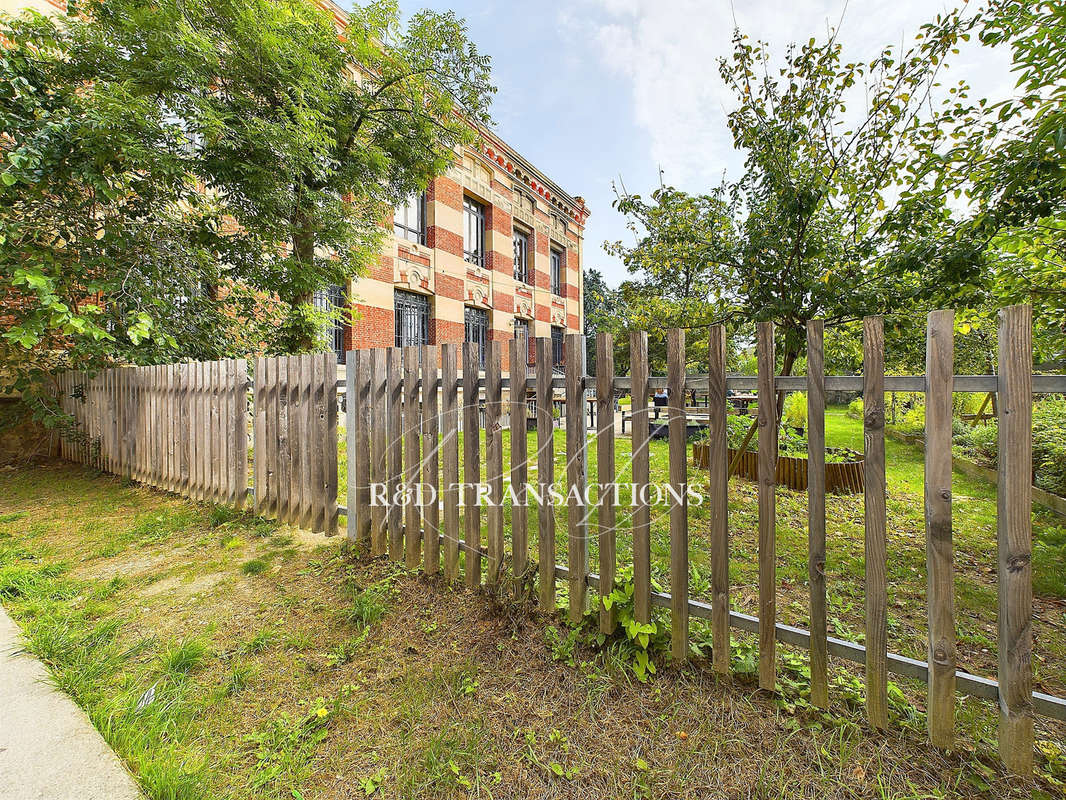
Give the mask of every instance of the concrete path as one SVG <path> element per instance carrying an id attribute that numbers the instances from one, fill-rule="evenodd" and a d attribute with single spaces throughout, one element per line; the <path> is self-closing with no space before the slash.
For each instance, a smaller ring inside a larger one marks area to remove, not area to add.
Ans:
<path id="1" fill-rule="evenodd" d="M 81 709 L 68 697 L 51 684 L 45 666 L 24 652 L 17 627 L 0 606 L 0 800 L 144 800 L 136 783 Z"/>

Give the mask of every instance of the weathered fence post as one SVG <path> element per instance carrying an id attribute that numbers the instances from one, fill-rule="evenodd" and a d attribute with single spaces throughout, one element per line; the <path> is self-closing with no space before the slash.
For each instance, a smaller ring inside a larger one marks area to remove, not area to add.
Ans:
<path id="1" fill-rule="evenodd" d="M 667 332 L 668 384 L 669 419 L 668 424 L 669 446 L 669 478 L 671 491 L 670 510 L 670 574 L 671 596 L 671 655 L 674 662 L 686 661 L 688 653 L 689 601 L 687 491 L 687 431 L 685 385 L 686 363 L 684 330 L 673 328 Z"/>
<path id="2" fill-rule="evenodd" d="M 526 389 L 526 363 L 529 343 L 524 335 L 510 341 L 509 373 L 510 377 L 510 452 L 511 486 L 517 501 L 513 504 L 511 513 L 512 539 L 512 564 L 516 595 L 519 599 L 527 576 L 529 550 L 528 539 L 528 497 L 526 489 L 528 455 Z"/>
<path id="3" fill-rule="evenodd" d="M 927 316 L 924 483 L 927 575 L 929 692 L 927 716 L 930 740 L 933 745 L 944 748 L 952 747 L 955 696 L 956 646 L 954 595 L 951 488 L 952 484 L 952 455 L 953 311 L 936 311 Z"/>
<path id="4" fill-rule="evenodd" d="M 552 341 L 544 336 L 536 339 L 535 365 L 536 377 L 538 494 L 540 498 L 538 513 L 539 604 L 542 612 L 554 611 L 555 599 L 555 524 L 554 513 L 549 496 L 549 490 L 554 480 L 553 398 L 552 381 Z"/>
<path id="5" fill-rule="evenodd" d="M 582 334 L 567 334 L 565 343 L 566 456 L 567 460 L 568 552 L 569 618 L 572 624 L 580 624 L 587 606 L 587 587 L 586 580 L 589 569 L 588 520 L 589 509 L 581 501 L 574 498 L 574 492 L 579 499 L 585 496 L 587 468 L 586 439 L 586 419 L 584 406 L 585 339 Z"/>
<path id="6" fill-rule="evenodd" d="M 608 333 L 599 333 L 596 338 L 597 444 L 597 481 L 599 485 L 598 514 L 599 593 L 600 597 L 599 619 L 601 632 L 608 635 L 614 632 L 616 625 L 616 616 L 613 608 L 607 608 L 604 602 L 614 589 L 616 569 L 615 447 L 614 424 L 614 367 L 613 336 Z"/>
<path id="7" fill-rule="evenodd" d="M 1032 703 L 1032 519 L 1032 353 L 1031 306 L 1018 305 L 1002 309 L 999 315 L 998 348 L 999 382 L 998 394 L 999 418 L 998 438 L 999 480 L 997 495 L 998 604 L 999 752 L 1007 768 L 1020 775 L 1031 775 L 1033 765 L 1034 725 Z"/>
<path id="8" fill-rule="evenodd" d="M 459 505 L 460 501 L 458 443 L 458 392 L 457 365 L 458 349 L 456 344 L 448 343 L 441 346 L 442 362 L 441 376 L 442 388 L 442 442 L 443 452 L 442 475 L 444 487 L 444 570 L 446 582 L 454 582 L 458 575 L 459 533 Z"/>
<path id="9" fill-rule="evenodd" d="M 887 726 L 887 651 L 886 512 L 884 373 L 884 351 L 883 320 L 879 315 L 864 318 L 864 358 L 863 375 L 864 429 L 865 527 L 866 683 L 868 720 L 873 727 L 883 728 Z"/>
<path id="10" fill-rule="evenodd" d="M 810 659 L 812 704 L 824 709 L 828 707 L 826 587 L 825 574 L 826 551 L 825 508 L 826 475 L 825 466 L 825 396 L 824 373 L 824 328 L 822 319 L 807 322 L 807 427 L 808 449 L 807 479 L 808 483 L 808 572 L 810 588 L 810 619 L 811 641 Z"/>
<path id="11" fill-rule="evenodd" d="M 709 432 L 708 475 L 709 487 L 712 602 L 712 655 L 713 669 L 720 674 L 728 674 L 730 663 L 729 600 L 728 467 L 728 448 L 726 374 L 726 339 L 724 326 L 716 325 L 709 329 L 708 366 L 708 420 Z"/>
<path id="12" fill-rule="evenodd" d="M 648 397 L 648 353 L 647 332 L 633 331 L 630 336 L 631 394 L 631 427 L 632 479 L 637 496 L 633 499 L 632 532 L 634 591 L 634 617 L 638 622 L 649 623 L 651 614 L 650 590 L 650 509 L 648 503 L 648 495 L 650 480 Z"/>
<path id="13" fill-rule="evenodd" d="M 761 689 L 773 691 L 776 685 L 776 504 L 777 416 L 776 408 L 774 327 L 772 323 L 760 322 L 757 330 L 758 410 L 759 443 L 758 448 L 759 576 L 759 684 Z"/>
<path id="14" fill-rule="evenodd" d="M 439 440 L 438 399 L 438 366 L 439 348 L 435 346 L 423 346 L 422 351 L 422 442 L 423 448 L 422 479 L 428 490 L 428 495 L 423 498 L 424 542 L 424 568 L 427 575 L 436 575 L 440 570 Z"/>

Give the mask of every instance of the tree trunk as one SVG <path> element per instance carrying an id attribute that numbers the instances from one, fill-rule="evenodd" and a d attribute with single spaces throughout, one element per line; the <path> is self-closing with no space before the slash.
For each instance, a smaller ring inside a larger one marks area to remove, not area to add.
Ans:
<path id="1" fill-rule="evenodd" d="M 303 211 L 296 211 L 293 222 L 293 253 L 298 270 L 313 270 L 314 265 L 315 235 L 309 219 Z M 314 348 L 314 332 L 304 325 L 296 332 L 292 344 L 295 352 L 308 352 Z M 292 296 L 291 309 L 295 315 L 297 307 L 312 302 L 313 292 L 302 292 Z"/>
<path id="2" fill-rule="evenodd" d="M 783 356 L 781 376 L 790 376 L 798 356 L 798 351 L 792 350 L 787 350 Z M 778 391 L 776 399 L 776 417 L 779 427 L 783 416 L 783 409 L 784 403 L 787 393 L 783 391 Z"/>

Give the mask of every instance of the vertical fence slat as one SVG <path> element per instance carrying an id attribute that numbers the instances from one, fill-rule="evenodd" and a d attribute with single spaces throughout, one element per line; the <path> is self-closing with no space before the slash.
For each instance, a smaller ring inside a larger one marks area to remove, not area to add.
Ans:
<path id="1" fill-rule="evenodd" d="M 1032 351 L 1031 306 L 1010 306 L 999 312 L 998 351 L 999 377 L 998 398 L 999 426 L 998 430 L 999 478 L 997 499 L 998 587 L 999 753 L 1006 767 L 1018 775 L 1031 775 L 1033 765 L 1034 725 L 1032 702 L 1032 517 Z"/>
<path id="2" fill-rule="evenodd" d="M 199 388 L 200 422 L 197 441 L 200 476 L 200 490 L 198 499 L 205 502 L 210 500 L 211 494 L 211 395 L 210 391 L 211 377 L 210 362 L 199 362 Z M 146 395 L 142 388 L 142 411 L 144 408 L 144 399 Z M 142 458 L 142 464 L 147 462 Z"/>
<path id="3" fill-rule="evenodd" d="M 553 400 L 552 379 L 552 344 L 549 338 L 537 337 L 535 347 L 536 398 L 537 420 L 537 479 L 539 499 L 538 513 L 539 606 L 543 612 L 553 612 L 555 604 L 555 525 L 554 512 L 549 496 L 549 490 L 554 480 Z"/>
<path id="4" fill-rule="evenodd" d="M 371 504 L 372 529 L 371 534 L 371 552 L 374 557 L 385 555 L 387 548 L 387 505 L 380 502 L 381 492 L 387 486 L 388 463 L 387 387 L 387 358 L 385 348 L 375 348 L 371 351 L 371 399 L 374 423 L 372 430 L 371 477 L 374 485 L 373 490 L 375 497 Z"/>
<path id="5" fill-rule="evenodd" d="M 211 419 L 210 438 L 211 453 L 209 475 L 210 495 L 209 499 L 213 502 L 220 502 L 222 485 L 221 476 L 224 459 L 224 440 L 222 432 L 221 372 L 222 361 L 211 361 L 209 366 L 210 384 Z"/>
<path id="6" fill-rule="evenodd" d="M 716 325 L 709 329 L 708 368 L 708 412 L 709 416 L 708 461 L 712 602 L 712 668 L 720 674 L 728 674 L 730 666 L 728 498 L 728 451 L 726 377 L 726 340 L 724 326 Z"/>
<path id="7" fill-rule="evenodd" d="M 271 376 L 274 396 L 272 412 L 275 418 L 274 450 L 270 453 L 275 477 L 272 495 L 271 505 L 278 521 L 298 525 L 299 493 L 299 443 L 302 437 L 300 416 L 298 412 L 300 375 L 299 370 L 299 356 L 279 356 L 271 359 L 272 365 Z"/>
<path id="8" fill-rule="evenodd" d="M 824 325 L 822 320 L 814 320 L 807 323 L 807 357 L 808 451 L 807 474 L 808 498 L 808 570 L 810 593 L 810 625 L 811 637 L 810 658 L 812 703 L 821 708 L 828 708 L 826 587 L 825 576 L 826 548 L 825 515 L 825 396 L 824 373 Z"/>
<path id="9" fill-rule="evenodd" d="M 952 481 L 952 407 L 954 315 L 952 311 L 937 311 L 929 314 L 927 323 L 924 482 L 927 572 L 929 693 L 927 714 L 930 740 L 933 745 L 947 749 L 953 745 L 956 656 L 951 493 Z"/>
<path id="10" fill-rule="evenodd" d="M 310 354 L 305 356 L 311 370 L 310 393 L 311 404 L 310 413 L 310 433 L 306 441 L 299 444 L 304 449 L 309 459 L 311 485 L 309 495 L 311 503 L 308 525 L 309 529 L 317 533 L 324 531 L 326 522 L 326 463 L 329 445 L 326 429 L 326 365 L 322 356 L 332 359 L 332 353 Z"/>
<path id="11" fill-rule="evenodd" d="M 671 656 L 676 663 L 688 659 L 689 604 L 689 568 L 687 501 L 687 426 L 685 407 L 685 331 L 677 328 L 668 330 L 667 339 L 669 414 L 668 430 L 669 440 L 669 479 L 672 490 L 670 498 L 670 565 L 671 601 Z"/>
<path id="12" fill-rule="evenodd" d="M 315 446 L 316 417 L 315 410 L 315 358 L 313 354 L 305 354 L 295 358 L 299 366 L 299 402 L 295 409 L 300 419 L 300 437 L 294 441 L 290 441 L 290 454 L 299 454 L 300 469 L 296 471 L 299 476 L 299 512 L 293 523 L 305 529 L 313 529 L 315 484 L 314 475 L 315 465 L 321 457 L 320 450 L 314 452 L 310 449 Z M 290 407 L 290 414 L 294 411 Z"/>
<path id="13" fill-rule="evenodd" d="M 648 351 L 647 332 L 635 331 L 630 333 L 630 356 L 632 383 L 631 396 L 631 428 L 632 478 L 637 495 L 633 500 L 632 533 L 634 589 L 634 616 L 638 622 L 649 623 L 651 614 L 650 591 L 650 511 L 647 494 L 650 482 L 648 392 Z"/>
<path id="14" fill-rule="evenodd" d="M 422 530 L 419 505 L 415 502 L 414 494 L 420 481 L 420 417 L 418 384 L 419 374 L 419 346 L 408 346 L 403 348 L 404 473 L 405 492 L 404 519 L 405 566 L 409 569 L 417 569 L 421 562 L 421 538 Z"/>
<path id="15" fill-rule="evenodd" d="M 205 473 L 204 456 L 206 452 L 205 443 L 205 433 L 207 422 L 204 386 L 205 362 L 193 362 L 195 373 L 195 404 L 196 412 L 195 421 L 192 433 L 193 437 L 191 451 L 195 465 L 195 491 L 192 499 L 202 501 L 205 497 Z M 141 412 L 141 393 L 139 385 L 137 405 L 139 417 Z M 141 382 L 140 370 L 138 370 L 138 384 Z M 139 470 L 141 461 L 138 453 Z"/>
<path id="16" fill-rule="evenodd" d="M 863 392 L 865 453 L 864 457 L 865 507 L 866 681 L 868 720 L 873 727 L 883 728 L 887 726 L 887 667 L 886 490 L 884 424 L 884 352 L 883 319 L 877 315 L 864 318 L 864 388 Z"/>
<path id="17" fill-rule="evenodd" d="M 776 645 L 775 636 L 776 614 L 776 539 L 775 535 L 776 515 L 777 407 L 774 387 L 775 355 L 773 323 L 760 322 L 757 332 L 758 392 L 758 416 L 759 438 L 758 452 L 759 570 L 759 684 L 761 689 L 774 691 L 776 682 Z"/>
<path id="18" fill-rule="evenodd" d="M 453 582 L 458 578 L 459 531 L 459 511 L 458 402 L 457 364 L 458 350 L 457 344 L 447 343 L 441 346 L 442 447 L 443 451 L 442 473 L 444 509 L 444 572 L 446 581 Z"/>
<path id="19" fill-rule="evenodd" d="M 487 512 L 487 531 L 488 535 L 487 584 L 497 588 L 502 581 L 505 559 L 503 496 L 502 397 L 502 343 L 496 339 L 487 343 L 485 390 L 486 406 L 485 426 L 486 458 L 486 477 L 490 492 L 490 502 Z"/>
<path id="20" fill-rule="evenodd" d="M 189 448 L 191 419 L 190 396 L 190 386 L 191 378 L 189 365 L 187 361 L 179 366 L 179 412 L 181 420 L 178 433 L 179 437 L 179 483 L 180 493 L 187 497 L 191 494 L 191 466 Z M 125 402 L 129 403 L 127 395 Z"/>
<path id="21" fill-rule="evenodd" d="M 565 495 L 570 498 L 575 491 L 578 497 L 585 497 L 587 469 L 586 419 L 584 393 L 584 380 L 586 353 L 584 335 L 567 333 L 565 341 L 565 373 L 567 485 Z M 570 500 L 568 504 L 568 554 L 569 620 L 575 624 L 580 623 L 587 607 L 587 576 L 589 571 L 588 510 L 583 504 Z"/>
<path id="22" fill-rule="evenodd" d="M 310 507 L 306 517 L 306 527 L 313 532 L 318 533 L 323 532 L 325 523 L 324 514 L 325 501 L 324 494 L 324 464 L 326 444 L 324 426 L 325 421 L 324 366 L 318 354 L 306 354 L 304 358 L 310 373 L 310 379 L 308 383 L 308 397 L 310 402 L 308 410 L 308 432 L 299 446 L 305 453 L 310 481 L 308 496 Z"/>
<path id="23" fill-rule="evenodd" d="M 321 355 L 324 375 L 323 389 L 324 395 L 325 417 L 323 423 L 325 442 L 323 470 L 324 518 L 324 531 L 328 537 L 336 535 L 339 521 L 338 494 L 338 418 L 337 371 L 338 363 L 335 355 L 331 350 Z"/>
<path id="24" fill-rule="evenodd" d="M 280 522 L 287 523 L 291 521 L 292 477 L 292 463 L 289 446 L 291 435 L 297 424 L 294 414 L 290 419 L 289 410 L 292 404 L 290 377 L 297 378 L 295 368 L 291 366 L 292 357 L 285 356 L 267 358 L 268 410 L 268 429 L 267 457 L 269 482 L 267 486 L 268 492 L 268 511 Z"/>
<path id="25" fill-rule="evenodd" d="M 218 439 L 220 452 L 218 458 L 219 465 L 218 478 L 218 502 L 232 505 L 232 457 L 233 438 L 231 424 L 234 410 L 232 387 L 233 375 L 233 363 L 231 359 L 226 359 L 219 362 L 217 393 L 219 410 L 219 424 Z"/>
<path id="26" fill-rule="evenodd" d="M 614 608 L 607 608 L 603 601 L 613 592 L 616 575 L 616 513 L 614 484 L 616 479 L 615 469 L 614 402 L 614 338 L 610 333 L 599 333 L 596 339 L 597 445 L 597 482 L 600 487 L 598 503 L 598 545 L 600 588 L 599 620 L 601 633 L 609 635 L 615 631 L 616 617 Z"/>
<path id="27" fill-rule="evenodd" d="M 398 561 L 403 559 L 402 507 L 395 500 L 402 475 L 403 454 L 402 448 L 403 411 L 402 374 L 402 348 L 392 347 L 387 349 L 388 405 L 388 429 L 387 494 L 388 500 L 387 515 L 389 558 Z"/>
<path id="28" fill-rule="evenodd" d="M 266 451 L 266 383 L 265 379 L 266 359 L 258 356 L 254 361 L 253 414 L 253 492 L 254 508 L 257 515 L 265 516 L 265 475 L 267 464 Z"/>
<path id="29" fill-rule="evenodd" d="M 237 505 L 237 470 L 236 461 L 237 439 L 234 419 L 237 415 L 237 398 L 233 387 L 237 382 L 237 363 L 228 357 L 223 363 L 223 373 L 222 392 L 223 404 L 222 427 L 223 447 L 226 457 L 222 465 L 223 487 L 223 500 L 227 506 Z"/>
<path id="30" fill-rule="evenodd" d="M 371 352 L 367 350 L 358 351 L 356 396 L 358 412 L 356 428 L 357 459 L 355 465 L 355 472 L 357 483 L 355 499 L 357 510 L 357 540 L 365 553 L 370 553 L 370 548 L 372 524 L 370 503 L 371 441 Z M 349 471 L 353 467 L 349 461 Z M 349 498 L 348 505 L 353 502 Z"/>
<path id="31" fill-rule="evenodd" d="M 528 566 L 528 512 L 526 487 L 528 454 L 526 388 L 526 366 L 528 350 L 527 336 L 520 336 L 510 341 L 509 364 L 510 388 L 510 466 L 511 484 L 517 500 L 512 506 L 511 517 L 512 563 L 516 594 L 520 598 L 525 583 Z"/>
<path id="32" fill-rule="evenodd" d="M 174 423 L 174 416 L 172 398 L 172 376 L 173 364 L 169 364 L 161 366 L 161 384 L 162 406 L 163 434 L 162 442 L 163 452 L 162 488 L 171 493 L 174 489 L 172 481 L 172 435 Z"/>
<path id="33" fill-rule="evenodd" d="M 438 346 L 423 346 L 422 351 L 422 415 L 421 419 L 423 440 L 422 480 L 426 487 L 423 510 L 424 544 L 424 568 L 427 575 L 436 575 L 440 569 L 439 433 L 438 402 L 438 359 L 440 354 Z"/>
<path id="34" fill-rule="evenodd" d="M 304 441 L 303 420 L 300 413 L 301 393 L 300 355 L 277 357 L 278 381 L 278 454 L 277 513 L 279 521 L 300 526 L 301 473 L 302 466 L 300 442 Z"/>
<path id="35" fill-rule="evenodd" d="M 361 360 L 361 351 L 349 350 L 345 353 L 346 364 L 345 377 L 345 420 L 347 472 L 346 503 L 348 510 L 346 532 L 348 544 L 356 545 L 359 541 L 359 530 L 364 510 L 360 504 L 359 491 L 360 482 L 358 472 L 361 465 L 361 454 L 359 453 L 358 428 L 362 410 L 362 394 L 358 376 Z"/>
<path id="36" fill-rule="evenodd" d="M 236 505 L 238 509 L 243 510 L 247 502 L 248 476 L 248 393 L 247 389 L 249 381 L 248 368 L 248 362 L 244 359 L 237 359 L 236 364 L 236 382 L 235 387 L 236 419 L 234 419 L 236 443 L 235 461 L 236 481 Z"/>
<path id="37" fill-rule="evenodd" d="M 481 584 L 480 529 L 480 508 L 477 503 L 476 485 L 480 483 L 479 394 L 478 390 L 479 354 L 478 343 L 466 342 L 463 347 L 463 409 L 464 473 L 465 492 L 464 505 L 464 531 L 465 579 L 468 587 L 475 588 Z"/>

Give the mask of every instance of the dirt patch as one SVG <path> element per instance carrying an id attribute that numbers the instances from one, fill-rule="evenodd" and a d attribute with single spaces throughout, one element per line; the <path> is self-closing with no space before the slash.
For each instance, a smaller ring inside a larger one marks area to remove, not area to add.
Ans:
<path id="1" fill-rule="evenodd" d="M 140 596 L 151 597 L 169 593 L 174 593 L 189 597 L 208 591 L 232 576 L 222 573 L 210 573 L 191 577 L 182 575 L 170 576 L 154 582 L 139 590 Z"/>

